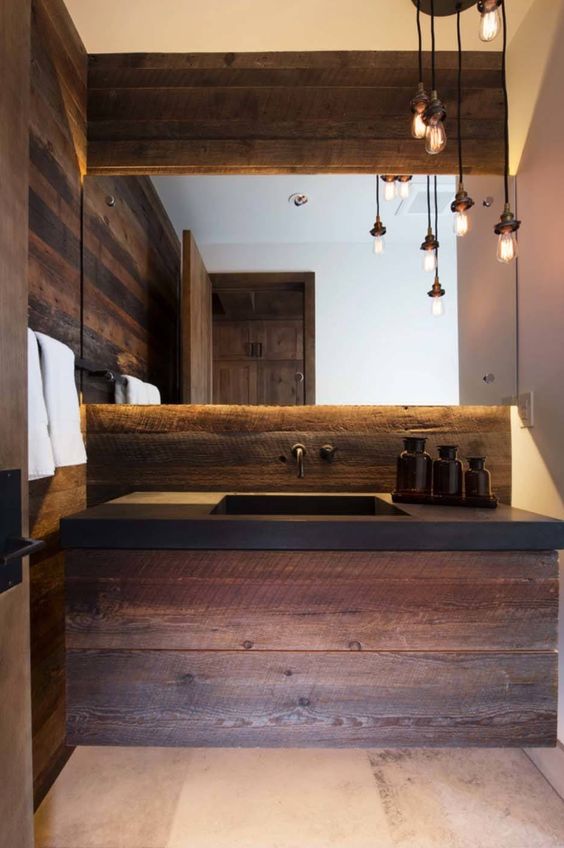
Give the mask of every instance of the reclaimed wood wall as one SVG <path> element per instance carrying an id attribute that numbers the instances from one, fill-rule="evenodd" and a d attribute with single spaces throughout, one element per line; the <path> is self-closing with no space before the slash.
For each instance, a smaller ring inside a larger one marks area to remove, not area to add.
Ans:
<path id="1" fill-rule="evenodd" d="M 295 462 L 291 455 L 291 445 L 301 441 L 306 447 L 305 478 L 299 481 L 299 491 L 392 491 L 395 480 L 395 463 L 405 434 L 420 433 L 428 437 L 428 449 L 434 454 L 438 444 L 458 444 L 461 456 L 486 454 L 496 493 L 504 503 L 511 502 L 511 450 L 510 411 L 508 407 L 332 407 L 328 406 L 282 407 L 186 406 L 139 407 L 90 405 L 85 409 L 88 453 L 88 498 L 90 505 L 137 490 L 293 491 L 297 486 Z M 335 460 L 330 464 L 320 458 L 319 448 L 328 442 L 338 447 Z"/>
<path id="2" fill-rule="evenodd" d="M 72 550 L 67 556 L 68 738 L 74 744 L 283 747 L 478 746 L 554 745 L 556 736 L 558 578 L 557 553 L 525 552 L 115 551 Z"/>
<path id="3" fill-rule="evenodd" d="M 448 113 L 449 146 L 440 157 L 428 157 L 421 142 L 411 138 L 409 104 L 418 84 L 417 52 L 321 51 L 211 54 L 105 54 L 89 56 L 88 111 L 88 173 L 274 173 L 305 172 L 456 173 L 456 81 L 457 53 L 437 53 L 437 76 Z M 499 52 L 468 52 L 464 54 L 465 69 L 462 125 L 467 173 L 503 173 L 503 109 Z M 429 54 L 424 55 L 426 80 L 429 76 Z"/>
<path id="4" fill-rule="evenodd" d="M 86 167 L 86 52 L 61 0 L 32 0 L 29 222 L 29 326 L 66 342 L 78 355 L 80 334 L 81 196 L 81 177 Z M 64 590 L 63 556 L 58 543 L 58 522 L 61 517 L 79 509 L 86 502 L 86 473 L 84 467 L 58 469 L 55 477 L 30 483 L 30 531 L 33 537 L 47 539 L 48 548 L 32 558 L 30 576 L 34 802 L 38 805 L 71 752 L 64 744 L 65 699 Z"/>
<path id="5" fill-rule="evenodd" d="M 81 206 L 82 179 L 86 169 L 86 112 L 87 54 L 62 0 L 33 0 L 31 35 L 31 99 L 29 137 L 29 325 L 68 344 L 77 356 L 80 352 L 82 233 Z M 158 383 L 166 400 L 176 399 L 176 304 L 181 248 L 148 177 L 123 179 L 94 179 L 88 184 L 87 201 L 84 306 L 84 353 L 102 368 L 115 367 Z M 30 483 L 30 530 L 34 536 L 48 539 L 48 549 L 31 560 L 31 641 L 34 783 L 36 804 L 40 802 L 70 752 L 64 745 L 64 653 L 63 558 L 58 548 L 57 531 L 59 518 L 83 507 L 86 501 L 86 471 L 82 467 L 59 469 L 54 478 Z M 113 389 L 97 379 L 83 380 L 84 399 L 110 401 Z M 105 192 L 116 195 L 116 206 L 110 209 L 105 203 Z"/>
<path id="6" fill-rule="evenodd" d="M 138 377 L 157 385 L 164 403 L 177 401 L 179 394 L 178 354 L 180 265 L 180 242 L 150 178 L 144 177 L 85 177 L 84 184 L 83 261 L 84 273 L 84 357 L 95 365 Z M 113 400 L 113 386 L 101 380 L 90 380 L 84 398 L 86 402 L 107 402 Z"/>

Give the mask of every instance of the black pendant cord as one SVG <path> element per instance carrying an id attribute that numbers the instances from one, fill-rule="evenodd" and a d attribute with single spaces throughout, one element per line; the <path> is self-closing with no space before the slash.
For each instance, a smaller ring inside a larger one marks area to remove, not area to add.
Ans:
<path id="1" fill-rule="evenodd" d="M 509 108 L 506 69 L 507 39 L 507 25 L 505 5 L 504 0 L 501 4 L 503 28 L 502 63 L 502 84 L 504 100 L 504 137 L 505 159 L 504 179 L 505 203 L 509 204 Z"/>
<path id="2" fill-rule="evenodd" d="M 435 216 L 435 238 L 437 243 L 437 247 L 435 248 L 436 266 L 436 274 L 438 277 L 439 265 L 439 259 L 438 236 L 438 204 L 437 181 L 437 177 L 435 174 L 434 179 L 434 194 Z"/>
<path id="3" fill-rule="evenodd" d="M 79 316 L 80 323 L 79 332 L 79 346 L 80 358 L 84 360 L 84 264 L 84 252 L 83 248 L 84 240 L 84 181 L 81 177 L 80 196 L 80 261 Z M 83 393 L 84 372 L 82 368 L 79 372 L 79 387 L 81 398 Z"/>
<path id="4" fill-rule="evenodd" d="M 380 175 L 376 175 L 376 210 L 377 218 L 379 218 L 380 212 Z"/>
<path id="5" fill-rule="evenodd" d="M 418 38 L 418 57 L 419 77 L 419 81 L 422 82 L 423 80 L 422 53 L 422 32 L 420 18 L 421 8 L 420 10 L 421 0 L 417 0 L 417 13 L 416 17 Z"/>
<path id="6" fill-rule="evenodd" d="M 427 175 L 427 206 L 428 228 L 428 232 L 431 231 L 431 205 L 430 182 L 430 177 L 431 176 Z"/>
<path id="7" fill-rule="evenodd" d="M 434 0 L 431 0 L 431 64 L 432 86 L 432 90 L 435 91 L 436 89 L 435 58 L 435 25 L 434 4 Z"/>
<path id="8" fill-rule="evenodd" d="M 461 20 L 460 5 L 457 6 L 457 32 L 458 54 L 458 68 L 457 91 L 457 121 L 458 143 L 459 179 L 459 184 L 463 183 L 463 161 L 462 138 L 462 121 L 461 117 L 462 101 L 462 49 Z"/>

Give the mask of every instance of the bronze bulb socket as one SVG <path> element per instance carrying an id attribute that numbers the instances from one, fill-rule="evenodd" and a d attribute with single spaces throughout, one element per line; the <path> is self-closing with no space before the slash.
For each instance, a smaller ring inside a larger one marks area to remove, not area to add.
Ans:
<path id="1" fill-rule="evenodd" d="M 519 229 L 521 222 L 515 218 L 511 210 L 510 203 L 505 203 L 504 210 L 500 217 L 500 221 L 494 226 L 494 232 L 498 235 L 500 235 L 511 232 L 511 233 L 515 232 Z"/>
<path id="2" fill-rule="evenodd" d="M 435 298 L 444 296 L 446 293 L 444 289 L 441 286 L 438 276 L 436 276 L 431 290 L 427 293 L 429 297 L 433 297 Z"/>
<path id="3" fill-rule="evenodd" d="M 478 0 L 477 7 L 480 14 L 486 14 L 494 11 L 501 6 L 503 0 Z"/>
<path id="4" fill-rule="evenodd" d="M 416 94 L 410 102 L 410 107 L 413 114 L 418 113 L 423 115 L 430 102 L 429 97 L 425 90 L 423 82 L 419 82 Z"/>
<path id="5" fill-rule="evenodd" d="M 433 233 L 431 229 L 429 229 L 425 238 L 420 248 L 421 250 L 428 251 L 435 250 L 439 248 L 439 243 Z"/>
<path id="6" fill-rule="evenodd" d="M 458 190 L 452 203 L 450 208 L 453 213 L 459 212 L 466 212 L 474 206 L 474 202 L 465 189 L 463 183 L 459 183 Z"/>
<path id="7" fill-rule="evenodd" d="M 400 183 L 406 183 L 410 182 L 413 178 L 413 176 L 411 175 L 400 175 L 396 177 L 396 180 Z"/>
<path id="8" fill-rule="evenodd" d="M 370 231 L 370 235 L 374 237 L 382 237 L 386 234 L 387 230 L 385 226 L 382 223 L 379 215 L 378 215 L 375 222 L 373 227 Z"/>
<path id="9" fill-rule="evenodd" d="M 442 102 L 439 98 L 436 89 L 431 94 L 431 99 L 423 114 L 423 119 L 427 125 L 434 125 L 446 120 L 447 115 L 446 110 Z"/>

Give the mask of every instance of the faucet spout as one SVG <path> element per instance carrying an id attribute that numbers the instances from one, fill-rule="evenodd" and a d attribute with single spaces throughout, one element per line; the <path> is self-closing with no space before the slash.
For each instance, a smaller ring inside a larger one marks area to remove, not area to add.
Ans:
<path id="1" fill-rule="evenodd" d="M 299 479 L 303 479 L 305 475 L 304 466 L 304 459 L 306 452 L 305 446 L 300 443 L 296 443 L 291 449 L 291 454 L 295 457 L 297 465 L 298 471 L 297 476 Z"/>

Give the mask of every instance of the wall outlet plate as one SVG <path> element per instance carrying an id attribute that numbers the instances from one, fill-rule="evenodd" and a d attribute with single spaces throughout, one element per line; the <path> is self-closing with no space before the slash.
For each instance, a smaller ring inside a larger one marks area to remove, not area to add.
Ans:
<path id="1" fill-rule="evenodd" d="M 532 428 L 534 425 L 534 401 L 533 392 L 528 392 L 524 393 L 520 393 L 518 397 L 518 411 L 521 423 L 521 428 Z"/>

